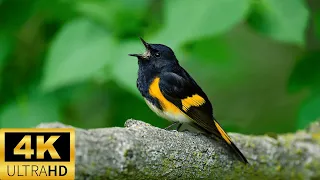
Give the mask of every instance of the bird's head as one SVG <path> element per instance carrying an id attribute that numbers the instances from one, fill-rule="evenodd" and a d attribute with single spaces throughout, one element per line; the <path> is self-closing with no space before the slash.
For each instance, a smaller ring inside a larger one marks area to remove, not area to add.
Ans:
<path id="1" fill-rule="evenodd" d="M 140 38 L 142 42 L 146 49 L 146 51 L 142 54 L 128 54 L 131 56 L 137 57 L 138 59 L 141 64 L 152 64 L 156 67 L 161 67 L 172 64 L 172 63 L 176 63 L 178 62 L 172 49 L 165 45 L 161 44 L 152 44 L 148 43 L 141 38 Z"/>

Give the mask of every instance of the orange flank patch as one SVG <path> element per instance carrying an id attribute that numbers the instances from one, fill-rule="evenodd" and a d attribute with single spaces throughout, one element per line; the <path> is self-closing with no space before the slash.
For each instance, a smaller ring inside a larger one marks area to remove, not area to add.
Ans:
<path id="1" fill-rule="evenodd" d="M 198 95 L 199 94 L 195 94 L 190 97 L 188 97 L 182 100 L 182 107 L 185 112 L 189 110 L 189 108 L 193 106 L 198 106 L 196 107 L 203 105 L 205 103 L 205 99 Z"/>
<path id="2" fill-rule="evenodd" d="M 161 92 L 160 87 L 159 89 L 159 84 L 160 78 L 158 77 L 156 77 L 151 84 L 149 90 L 149 92 L 151 96 L 158 99 L 160 103 L 161 106 L 165 112 L 170 112 L 175 114 L 179 113 L 179 114 L 181 113 L 180 109 L 166 99 Z"/>
<path id="3" fill-rule="evenodd" d="M 231 144 L 231 139 L 230 138 L 221 127 L 216 121 L 214 121 L 217 128 L 223 139 L 229 144 Z"/>

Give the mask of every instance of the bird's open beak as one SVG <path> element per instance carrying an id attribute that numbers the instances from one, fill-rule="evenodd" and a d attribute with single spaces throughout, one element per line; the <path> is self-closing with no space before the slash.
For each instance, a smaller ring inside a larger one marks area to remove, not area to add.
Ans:
<path id="1" fill-rule="evenodd" d="M 148 57 L 150 54 L 151 47 L 149 43 L 148 43 L 140 37 L 141 42 L 142 42 L 146 49 L 146 52 L 142 54 L 129 54 L 129 56 L 133 56 L 135 57 L 144 59 Z"/>
<path id="2" fill-rule="evenodd" d="M 142 42 L 146 49 L 146 50 L 150 50 L 151 48 L 150 44 L 149 44 L 144 40 L 140 37 L 141 42 Z"/>

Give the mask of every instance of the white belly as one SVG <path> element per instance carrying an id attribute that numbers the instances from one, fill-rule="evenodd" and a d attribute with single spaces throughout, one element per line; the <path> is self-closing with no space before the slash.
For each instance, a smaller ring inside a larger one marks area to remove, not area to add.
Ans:
<path id="1" fill-rule="evenodd" d="M 181 111 L 181 113 L 177 114 L 176 114 L 169 112 L 163 112 L 160 110 L 155 106 L 145 99 L 145 100 L 147 104 L 153 112 L 154 112 L 159 116 L 170 121 L 184 123 L 191 123 L 192 121 L 193 120 L 189 118 L 186 114 Z"/>

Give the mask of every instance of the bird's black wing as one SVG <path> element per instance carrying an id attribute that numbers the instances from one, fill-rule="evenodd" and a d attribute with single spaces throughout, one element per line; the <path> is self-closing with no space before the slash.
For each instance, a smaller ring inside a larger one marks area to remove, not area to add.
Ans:
<path id="1" fill-rule="evenodd" d="M 207 97 L 201 89 L 201 88 L 192 82 L 194 80 L 184 78 L 176 73 L 168 72 L 166 73 L 162 73 L 160 77 L 159 87 L 161 91 L 165 98 L 171 102 L 187 115 L 198 125 L 210 133 L 217 134 L 221 136 L 216 126 L 212 113 L 212 106 L 210 102 Z"/>
<path id="2" fill-rule="evenodd" d="M 208 132 L 215 135 L 226 142 L 234 151 L 239 159 L 240 160 L 245 163 L 249 163 L 241 152 L 231 140 L 231 139 L 214 118 L 212 114 L 212 106 L 206 95 L 191 77 L 187 76 L 184 78 L 176 73 L 168 72 L 166 73 L 162 73 L 160 77 L 159 88 L 164 97 L 176 106 L 183 112 L 193 120 L 195 124 L 196 124 Z"/>

